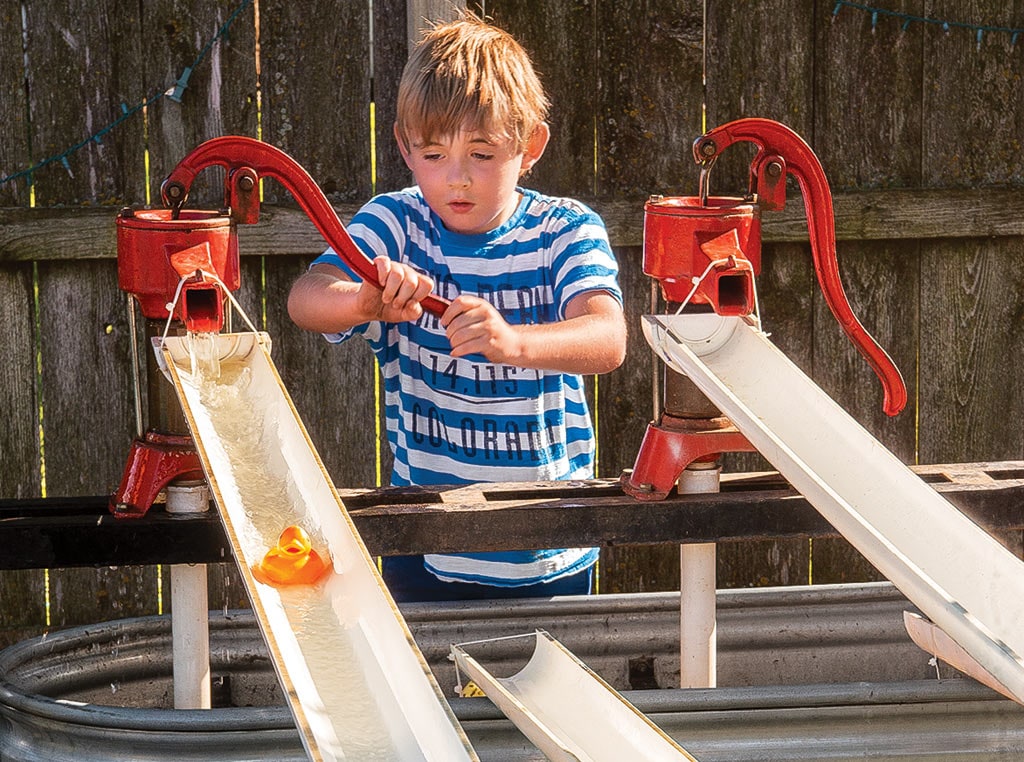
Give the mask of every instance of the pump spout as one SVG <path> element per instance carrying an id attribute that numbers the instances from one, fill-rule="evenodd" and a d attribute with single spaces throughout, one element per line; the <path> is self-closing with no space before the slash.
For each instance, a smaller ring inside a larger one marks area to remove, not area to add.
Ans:
<path id="1" fill-rule="evenodd" d="M 208 242 L 204 241 L 197 245 L 179 250 L 170 255 L 170 263 L 181 279 L 181 317 L 189 333 L 218 333 L 224 324 L 224 311 L 223 306 L 226 294 L 221 285 L 220 279 L 216 276 Z"/>
<path id="2" fill-rule="evenodd" d="M 722 197 L 709 198 L 652 196 L 645 204 L 643 266 L 644 272 L 658 280 L 666 301 L 678 304 L 708 305 L 720 315 L 745 316 L 756 311 L 754 279 L 760 269 L 760 216 L 755 206 L 740 198 Z"/>

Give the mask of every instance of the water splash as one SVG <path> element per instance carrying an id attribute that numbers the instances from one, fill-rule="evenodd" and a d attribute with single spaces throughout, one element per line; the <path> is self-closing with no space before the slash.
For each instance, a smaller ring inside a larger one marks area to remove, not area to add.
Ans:
<path id="1" fill-rule="evenodd" d="M 186 343 L 191 361 L 191 371 L 194 376 L 201 377 L 212 380 L 219 379 L 221 371 L 217 343 L 217 333 L 205 332 L 197 333 L 189 332 Z"/>

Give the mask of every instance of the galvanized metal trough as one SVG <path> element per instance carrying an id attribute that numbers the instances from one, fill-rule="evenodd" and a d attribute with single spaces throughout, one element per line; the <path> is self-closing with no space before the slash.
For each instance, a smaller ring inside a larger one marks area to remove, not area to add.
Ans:
<path id="1" fill-rule="evenodd" d="M 915 609 L 890 584 L 868 584 L 719 592 L 720 689 L 671 689 L 678 676 L 677 593 L 402 607 L 411 631 L 481 760 L 507 762 L 544 759 L 538 750 L 487 699 L 454 697 L 455 669 L 446 657 L 451 643 L 525 632 L 536 626 L 548 630 L 698 760 L 940 760 L 1003 761 L 1024 759 L 1024 708 L 946 667 L 934 667 L 903 631 L 902 611 Z M 170 619 L 151 617 L 82 627 L 24 642 L 0 653 L 0 758 L 6 762 L 118 762 L 122 760 L 304 760 L 306 755 L 251 613 L 211 614 L 211 649 L 214 710 L 172 710 Z M 488 665 L 513 672 L 526 655 L 511 645 L 488 655 Z"/>

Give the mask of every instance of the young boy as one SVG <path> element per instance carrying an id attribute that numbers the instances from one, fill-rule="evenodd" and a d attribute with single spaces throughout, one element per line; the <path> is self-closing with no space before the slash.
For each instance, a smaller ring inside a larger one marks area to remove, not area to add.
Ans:
<path id="1" fill-rule="evenodd" d="M 415 49 L 400 80 L 395 137 L 417 186 L 374 198 L 354 217 L 347 231 L 375 263 L 380 286 L 362 282 L 333 251 L 327 250 L 293 286 L 287 306 L 294 323 L 338 343 L 358 333 L 368 341 L 383 370 L 388 438 L 394 453 L 393 485 L 583 479 L 593 476 L 594 440 L 581 375 L 610 372 L 623 361 L 626 337 L 616 265 L 601 218 L 578 202 L 541 195 L 517 184 L 542 155 L 548 140 L 547 99 L 525 51 L 506 33 L 467 13 L 458 21 L 432 28 Z M 383 576 L 396 600 L 449 600 L 589 593 L 597 549 L 551 550 L 384 558 Z M 420 301 L 432 291 L 452 302 L 440 318 L 424 312 Z"/>

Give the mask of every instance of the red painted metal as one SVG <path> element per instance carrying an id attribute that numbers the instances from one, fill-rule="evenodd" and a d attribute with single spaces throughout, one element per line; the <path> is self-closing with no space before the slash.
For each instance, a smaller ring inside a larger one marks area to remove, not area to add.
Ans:
<path id="1" fill-rule="evenodd" d="M 760 272 L 760 215 L 756 206 L 742 199 L 725 197 L 709 198 L 704 204 L 698 197 L 653 197 L 645 204 L 643 264 L 644 272 L 658 280 L 667 301 L 679 303 L 711 304 L 720 315 L 747 315 L 755 310 L 753 277 Z"/>
<path id="2" fill-rule="evenodd" d="M 215 272 L 208 243 L 204 242 L 196 246 L 176 252 L 170 256 L 172 266 L 183 280 L 179 308 L 183 320 L 189 333 L 215 333 L 220 331 L 224 322 L 224 297 L 220 285 L 207 274 Z"/>
<path id="3" fill-rule="evenodd" d="M 179 209 L 185 203 L 194 178 L 204 168 L 217 165 L 226 168 L 225 196 L 234 213 L 241 216 L 240 222 L 250 223 L 258 220 L 258 205 L 253 201 L 257 178 L 271 177 L 280 182 L 290 192 L 330 246 L 366 282 L 379 286 L 375 266 L 349 236 L 326 197 L 311 176 L 297 162 L 284 152 L 269 144 L 244 136 L 223 136 L 202 143 L 180 162 L 163 183 L 161 193 L 165 204 Z M 448 308 L 450 302 L 432 293 L 421 303 L 425 310 L 439 316 Z"/>
<path id="4" fill-rule="evenodd" d="M 201 263 L 203 268 L 216 275 L 229 290 L 236 290 L 240 284 L 238 248 L 234 222 L 225 214 L 209 211 L 182 211 L 177 216 L 169 209 L 134 210 L 126 209 L 117 217 L 118 275 L 121 289 L 136 296 L 144 317 L 155 320 L 167 319 L 168 315 L 167 305 L 173 300 L 181 279 L 190 273 L 183 263 Z M 174 309 L 173 318 L 188 323 L 183 312 L 185 301 L 180 298 Z M 222 317 L 223 296 L 218 293 L 207 298 Z M 190 330 L 220 331 L 221 321 L 212 327 L 206 313 L 202 329 L 189 326 Z"/>
<path id="5" fill-rule="evenodd" d="M 826 301 L 844 330 L 883 383 L 885 413 L 895 415 L 906 405 L 907 393 L 902 376 L 889 356 L 861 325 L 849 305 L 839 275 L 831 194 L 822 166 L 809 146 L 790 128 L 768 119 L 740 119 L 712 130 L 695 141 L 692 152 L 702 168 L 700 197 L 652 197 L 645 206 L 643 271 L 658 280 L 667 301 L 685 305 L 689 303 L 709 305 L 719 315 L 746 316 L 756 311 L 753 278 L 760 272 L 761 242 L 760 209 L 779 210 L 785 206 L 786 175 L 794 175 L 803 194 L 815 270 Z M 754 449 L 738 431 L 714 425 L 714 421 L 694 413 L 692 418 L 663 413 L 647 430 L 632 471 L 624 474 L 621 480 L 624 491 L 638 499 L 658 500 L 666 496 L 687 466 L 699 460 L 716 460 L 721 453 Z M 707 194 L 707 175 L 722 151 L 737 142 L 753 142 L 759 149 L 751 164 L 749 194 L 746 198 L 712 197 Z M 676 373 L 668 373 L 665 385 L 688 383 Z"/>
<path id="6" fill-rule="evenodd" d="M 290 191 L 328 243 L 362 279 L 379 286 L 375 267 L 349 236 L 322 191 L 304 169 L 287 154 L 268 144 L 247 137 L 231 136 L 205 141 L 184 158 L 161 185 L 161 196 L 168 209 L 146 210 L 125 209 L 117 219 L 119 287 L 135 296 L 145 317 L 156 321 L 168 318 L 168 304 L 174 303 L 172 319 L 183 322 L 189 332 L 218 332 L 223 328 L 225 294 L 221 285 L 234 292 L 240 285 L 236 224 L 255 224 L 259 218 L 259 179 L 264 176 L 276 179 Z M 162 487 L 175 478 L 204 478 L 190 436 L 150 432 L 133 443 L 122 481 L 109 506 L 116 516 L 143 516 Z M 225 211 L 214 212 L 183 209 L 196 174 L 210 166 L 225 167 Z M 440 316 L 450 304 L 433 293 L 422 302 L 424 309 Z"/>
<path id="7" fill-rule="evenodd" d="M 755 451 L 753 446 L 726 418 L 704 419 L 686 419 L 663 415 L 658 423 L 649 423 L 632 472 L 624 472 L 619 481 L 623 491 L 639 500 L 660 500 L 665 498 L 674 487 L 686 467 L 700 461 L 717 461 L 721 453 L 728 452 Z"/>
<path id="8" fill-rule="evenodd" d="M 198 455 L 191 437 L 187 435 L 166 434 L 150 431 L 142 438 L 136 438 L 133 442 L 120 486 L 110 499 L 110 510 L 115 516 L 125 518 L 136 518 L 144 516 L 160 492 L 173 480 L 201 480 L 205 478 Z"/>
<path id="9" fill-rule="evenodd" d="M 900 372 L 886 352 L 864 328 L 852 311 L 841 282 L 837 260 L 832 197 L 823 168 L 811 148 L 791 129 L 775 121 L 748 117 L 712 129 L 694 142 L 693 151 L 696 161 L 708 169 L 726 148 L 738 142 L 751 142 L 759 148 L 751 166 L 750 193 L 757 202 L 770 209 L 781 209 L 785 202 L 785 175 L 790 174 L 797 180 L 803 196 L 813 259 L 818 280 L 827 304 L 845 332 L 877 375 L 883 386 L 885 413 L 891 416 L 900 412 L 907 402 L 907 391 Z"/>

